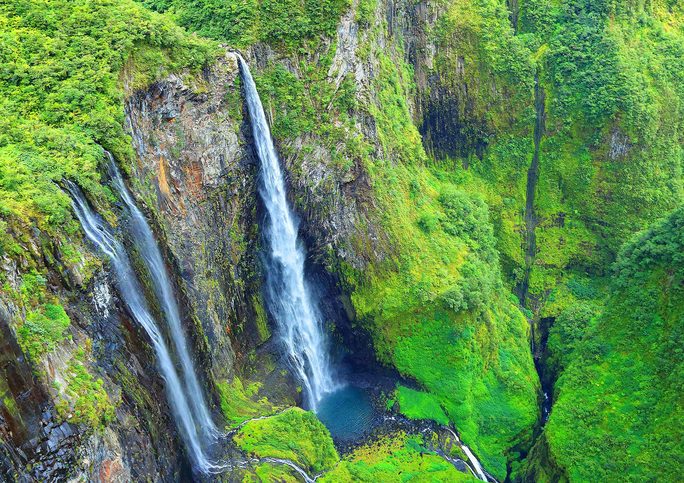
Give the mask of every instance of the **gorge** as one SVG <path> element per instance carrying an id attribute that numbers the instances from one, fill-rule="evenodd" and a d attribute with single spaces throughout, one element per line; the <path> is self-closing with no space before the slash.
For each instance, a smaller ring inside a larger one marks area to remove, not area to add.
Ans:
<path id="1" fill-rule="evenodd" d="M 197 482 L 507 481 L 512 482 L 676 481 L 682 473 L 684 330 L 684 5 L 674 0 L 435 0 L 17 0 L 0 3 L 0 481 Z"/>

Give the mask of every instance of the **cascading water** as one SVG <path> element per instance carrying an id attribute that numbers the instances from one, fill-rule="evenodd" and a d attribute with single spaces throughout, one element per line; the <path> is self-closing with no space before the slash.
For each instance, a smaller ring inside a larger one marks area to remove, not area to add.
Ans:
<path id="1" fill-rule="evenodd" d="M 107 152 L 110 174 L 114 184 L 130 213 L 133 239 L 150 274 L 156 295 L 161 304 L 175 350 L 181 365 L 186 392 L 190 403 L 194 419 L 207 437 L 218 435 L 218 431 L 211 417 L 189 353 L 185 335 L 182 328 L 180 315 L 173 288 L 157 242 L 147 221 L 135 203 L 123 180 L 111 154 Z"/>
<path id="2" fill-rule="evenodd" d="M 261 165 L 261 176 L 260 193 L 268 213 L 268 221 L 265 233 L 270 249 L 267 259 L 267 291 L 269 307 L 280 328 L 283 341 L 293 366 L 304 387 L 309 406 L 315 411 L 318 403 L 323 395 L 335 389 L 335 385 L 328 356 L 328 345 L 315 301 L 307 287 L 304 272 L 305 253 L 298 239 L 298 223 L 287 202 L 284 182 L 279 161 L 256 87 L 245 59 L 238 55 L 254 139 Z"/>
<path id="3" fill-rule="evenodd" d="M 206 473 L 219 471 L 224 468 L 212 462 L 204 449 L 203 433 L 194 417 L 184 389 L 163 336 L 148 307 L 143 295 L 143 291 L 134 271 L 128 256 L 123 246 L 112 234 L 105 224 L 89 206 L 79 188 L 72 183 L 68 183 L 68 188 L 72 198 L 72 206 L 88 238 L 110 258 L 116 277 L 117 285 L 122 298 L 135 319 L 147 333 L 155 350 L 158 364 L 164 379 L 169 402 L 182 438 L 197 469 Z"/>

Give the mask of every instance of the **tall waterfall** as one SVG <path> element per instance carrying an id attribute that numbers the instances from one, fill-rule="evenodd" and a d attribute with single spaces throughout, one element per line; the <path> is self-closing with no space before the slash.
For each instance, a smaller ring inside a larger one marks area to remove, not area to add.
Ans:
<path id="1" fill-rule="evenodd" d="M 72 197 L 73 208 L 88 238 L 111 260 L 120 294 L 135 319 L 147 333 L 155 350 L 158 364 L 165 382 L 166 391 L 180 434 L 195 465 L 199 470 L 206 473 L 220 471 L 221 467 L 212 462 L 205 451 L 203 433 L 198 424 L 187 398 L 186 391 L 176 370 L 169 349 L 159 328 L 146 303 L 143 290 L 124 247 L 113 235 L 107 226 L 89 206 L 82 193 L 76 185 L 69 183 L 69 190 Z"/>
<path id="2" fill-rule="evenodd" d="M 173 288 L 157 242 L 147 221 L 133 200 L 110 153 L 106 152 L 109 162 L 109 169 L 114 184 L 130 213 L 132 233 L 135 243 L 150 274 L 156 295 L 161 304 L 165 318 L 170 330 L 170 335 L 182 369 L 186 392 L 190 402 L 194 420 L 209 437 L 218 433 L 207 407 L 201 386 L 198 381 L 181 323 L 180 315 Z"/>
<path id="3" fill-rule="evenodd" d="M 265 231 L 270 250 L 267 263 L 267 297 L 270 309 L 279 326 L 283 341 L 294 369 L 304 386 L 309 406 L 315 411 L 321 397 L 335 388 L 329 360 L 327 338 L 324 332 L 317 306 L 307 286 L 304 274 L 305 253 L 298 239 L 298 223 L 287 202 L 284 180 L 279 161 L 256 87 L 247 64 L 242 57 L 238 55 L 254 139 L 261 164 L 260 194 L 267 210 L 268 222 Z"/>

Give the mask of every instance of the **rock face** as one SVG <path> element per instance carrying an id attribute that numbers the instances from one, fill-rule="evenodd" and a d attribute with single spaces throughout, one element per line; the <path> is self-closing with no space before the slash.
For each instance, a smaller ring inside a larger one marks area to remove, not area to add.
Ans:
<path id="1" fill-rule="evenodd" d="M 257 267 L 258 239 L 255 225 L 257 218 L 256 167 L 251 151 L 247 151 L 239 88 L 235 81 L 239 74 L 234 56 L 229 55 L 207 70 L 196 85 L 186 85 L 180 77 L 172 76 L 156 84 L 146 91 L 132 94 L 126 103 L 127 121 L 138 157 L 133 186 L 144 200 L 149 200 L 148 209 L 158 224 L 160 238 L 166 241 L 181 294 L 186 298 L 189 309 L 186 317 L 202 336 L 194 344 L 206 353 L 206 366 L 216 379 L 225 379 L 231 375 L 236 357 L 258 342 L 258 331 L 244 325 L 257 320 L 256 311 L 261 309 L 257 288 L 260 275 Z"/>
<path id="2" fill-rule="evenodd" d="M 0 377 L 3 402 L 0 417 L 0 474 L 5 481 L 51 481 L 80 476 L 90 481 L 122 481 L 170 478 L 181 470 L 183 460 L 165 401 L 155 396 L 163 392 L 162 382 L 156 371 L 147 369 L 155 366 L 154 356 L 137 327 L 133 326 L 114 295 L 115 291 L 106 271 L 100 271 L 86 284 L 67 289 L 62 274 L 53 270 L 50 281 L 56 290 L 61 290 L 62 300 L 72 301 L 66 308 L 71 319 L 70 336 L 57 350 L 47 355 L 43 366 L 35 370 L 17 343 L 13 329 L 16 318 L 22 316 L 18 308 L 3 300 L 0 304 L 0 340 L 2 359 Z M 73 415 L 58 408 L 56 403 L 67 397 L 61 391 L 71 371 L 69 364 L 74 358 L 79 346 L 93 346 L 86 362 L 90 372 L 103 379 L 105 389 L 116 408 L 115 417 L 104 430 L 91 433 L 84 424 L 70 422 Z M 75 274 L 78 281 L 86 278 L 82 274 Z"/>

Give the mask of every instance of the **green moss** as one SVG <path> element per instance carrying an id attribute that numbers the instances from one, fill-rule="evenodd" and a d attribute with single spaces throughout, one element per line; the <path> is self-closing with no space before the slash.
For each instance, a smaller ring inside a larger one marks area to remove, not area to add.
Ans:
<path id="1" fill-rule="evenodd" d="M 299 408 L 291 408 L 277 415 L 259 420 L 250 421 L 241 428 L 234 439 L 240 448 L 252 454 L 262 457 L 272 457 L 289 459 L 314 474 L 331 469 L 339 459 L 332 440 L 328 431 L 313 413 L 305 411 Z"/>
<path id="2" fill-rule="evenodd" d="M 441 424 L 447 425 L 449 420 L 436 397 L 431 394 L 411 389 L 401 385 L 396 389 L 396 394 L 399 405 L 400 412 L 411 419 L 431 419 Z"/>
<path id="3" fill-rule="evenodd" d="M 461 482 L 478 481 L 468 474 L 459 472 L 452 464 L 422 446 L 416 437 L 407 437 L 404 433 L 399 433 L 359 448 L 345 458 L 330 472 L 319 479 L 323 482 L 381 481 L 386 482 L 425 481 L 440 482 Z"/>
<path id="4" fill-rule="evenodd" d="M 300 480 L 300 476 L 294 474 L 294 470 L 284 465 L 277 465 L 266 463 L 256 466 L 254 473 L 247 474 L 243 479 L 243 483 L 271 482 L 275 481 L 285 483 L 298 483 Z"/>
<path id="5" fill-rule="evenodd" d="M 545 430 L 551 460 L 565 471 L 571 482 L 591 479 L 641 481 L 655 477 L 666 481 L 678 479 L 678 469 L 684 462 L 684 454 L 680 443 L 684 435 L 680 421 L 684 412 L 684 403 L 681 397 L 684 378 L 684 288 L 684 238 L 684 209 L 678 209 L 675 213 L 629 243 L 621 251 L 615 269 L 611 292 L 604 313 L 590 319 L 580 313 L 581 335 L 569 331 L 578 327 L 576 322 L 564 322 L 562 329 L 571 334 L 568 349 L 574 349 L 562 359 L 567 367 L 558 380 L 555 392 L 557 399 Z M 662 465 L 663 460 L 673 464 Z"/>
<path id="6" fill-rule="evenodd" d="M 355 20 L 363 26 L 370 26 L 374 18 L 378 3 L 378 0 L 360 0 L 357 8 L 356 13 Z"/>
<path id="7" fill-rule="evenodd" d="M 2 403 L 3 407 L 12 417 L 16 418 L 20 417 L 20 412 L 16 402 L 12 395 L 8 394 L 2 398 Z M 7 391 L 3 391 L 3 393 L 7 394 Z"/>
<path id="8" fill-rule="evenodd" d="M 267 414 L 271 414 L 278 409 L 271 405 L 266 398 L 255 400 L 257 394 L 259 389 L 259 383 L 254 383 L 245 388 L 240 380 L 236 375 L 231 382 L 226 381 L 217 383 L 217 388 L 219 392 L 221 409 L 229 427 L 234 427 L 247 420 L 256 417 Z"/>
<path id="9" fill-rule="evenodd" d="M 70 320 L 64 309 L 61 305 L 45 304 L 28 313 L 24 322 L 19 325 L 17 332 L 18 341 L 24 352 L 29 355 L 34 362 L 38 360 L 42 355 L 55 349 L 59 343 L 67 338 L 67 331 L 70 325 Z"/>
<path id="10" fill-rule="evenodd" d="M 66 385 L 63 389 L 63 397 L 56 403 L 56 408 L 61 417 L 75 423 L 82 423 L 96 429 L 112 421 L 115 415 L 115 409 L 104 388 L 102 379 L 95 379 L 85 366 L 85 352 L 80 348 L 69 362 L 64 373 L 64 378 Z"/>
<path id="11" fill-rule="evenodd" d="M 268 326 L 268 320 L 267 315 L 265 309 L 263 300 L 261 296 L 257 294 L 253 296 L 252 300 L 253 306 L 256 316 L 255 322 L 257 327 L 260 342 L 264 342 L 269 339 L 270 335 L 270 330 Z"/>

